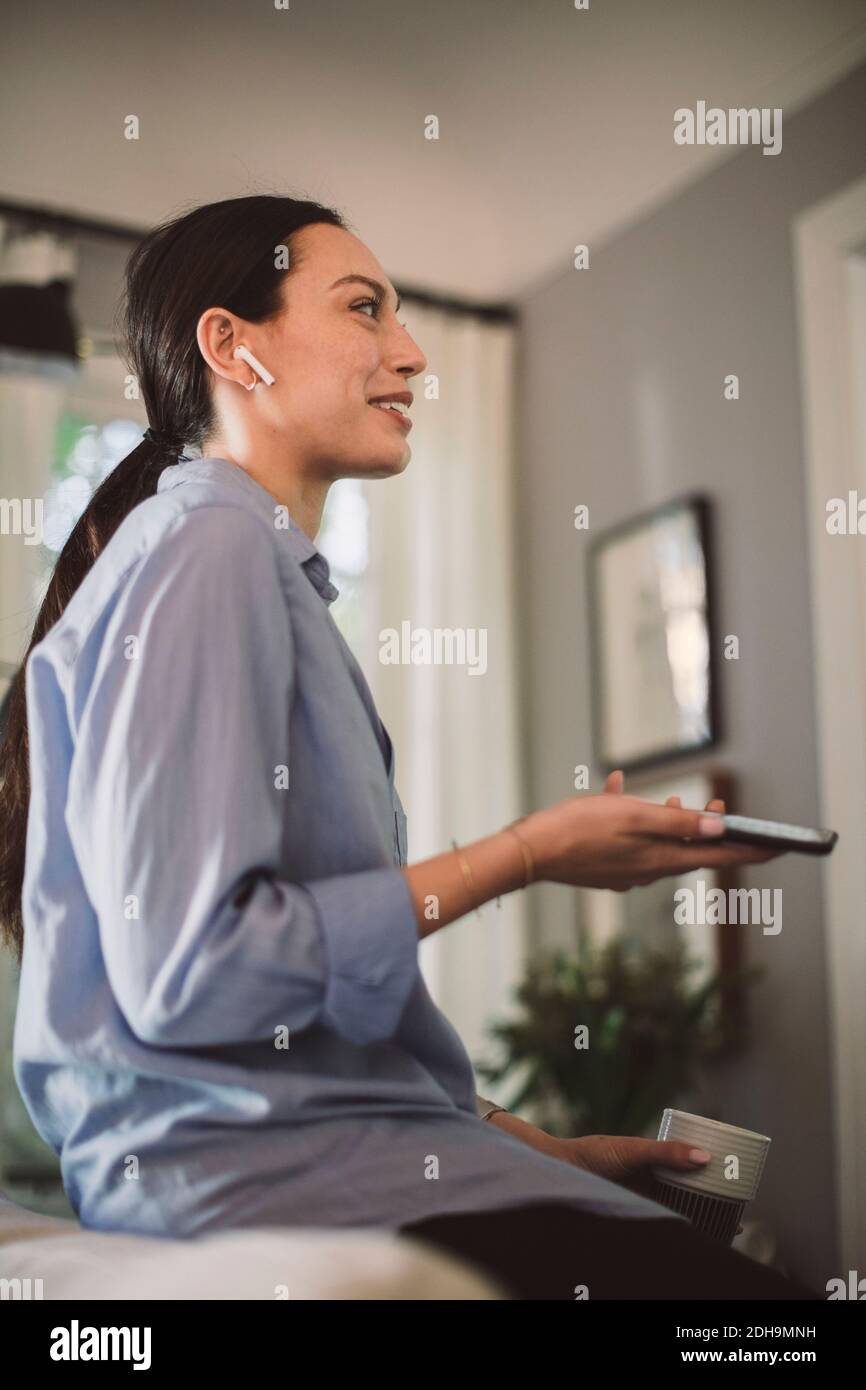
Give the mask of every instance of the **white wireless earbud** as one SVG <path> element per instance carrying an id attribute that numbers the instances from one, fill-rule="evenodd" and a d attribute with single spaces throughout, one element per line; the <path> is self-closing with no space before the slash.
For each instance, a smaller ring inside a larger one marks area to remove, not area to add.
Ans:
<path id="1" fill-rule="evenodd" d="M 244 360 L 262 380 L 268 386 L 273 385 L 275 379 L 258 359 L 243 345 L 236 348 L 233 353 L 234 358 Z M 252 389 L 257 383 L 253 382 L 247 389 Z"/>

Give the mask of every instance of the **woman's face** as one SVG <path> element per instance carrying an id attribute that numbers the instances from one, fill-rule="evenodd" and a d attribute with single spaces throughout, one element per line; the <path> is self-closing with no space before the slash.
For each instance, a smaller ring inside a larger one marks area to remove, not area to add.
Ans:
<path id="1" fill-rule="evenodd" d="M 371 404 L 371 398 L 403 393 L 409 406 L 410 379 L 426 368 L 426 358 L 398 319 L 396 292 L 371 251 L 351 233 L 324 223 L 302 229 L 294 239 L 302 254 L 284 285 L 285 312 L 269 323 L 250 326 L 248 346 L 276 378 L 273 387 L 260 387 L 255 393 L 269 433 L 285 435 L 286 451 L 309 477 L 386 477 L 403 471 L 411 457 L 406 416 Z M 376 304 L 377 290 L 354 277 L 366 277 L 382 285 L 382 303 Z"/>

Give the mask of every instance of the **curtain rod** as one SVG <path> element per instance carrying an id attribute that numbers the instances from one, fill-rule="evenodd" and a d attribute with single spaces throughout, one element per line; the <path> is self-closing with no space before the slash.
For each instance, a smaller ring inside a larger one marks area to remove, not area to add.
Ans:
<path id="1" fill-rule="evenodd" d="M 101 219 L 88 218 L 42 206 L 0 200 L 0 217 L 16 218 L 28 229 L 106 238 L 127 243 L 131 246 L 146 236 L 146 230 Z M 491 322 L 515 323 L 517 318 L 517 311 L 507 303 L 477 303 L 454 296 L 446 296 L 416 288 L 400 285 L 401 299 Z"/>

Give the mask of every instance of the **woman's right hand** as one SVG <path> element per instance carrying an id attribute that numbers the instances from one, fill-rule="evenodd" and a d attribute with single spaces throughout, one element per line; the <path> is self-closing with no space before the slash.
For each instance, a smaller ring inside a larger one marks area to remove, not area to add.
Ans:
<path id="1" fill-rule="evenodd" d="M 572 797 L 525 817 L 514 827 L 532 851 L 536 879 L 578 886 L 624 892 L 664 877 L 684 875 L 700 868 L 730 868 L 769 861 L 782 852 L 743 845 L 715 843 L 723 825 L 723 817 L 669 805 L 662 806 L 623 794 L 610 794 L 615 784 L 608 778 L 608 790 L 598 795 Z"/>

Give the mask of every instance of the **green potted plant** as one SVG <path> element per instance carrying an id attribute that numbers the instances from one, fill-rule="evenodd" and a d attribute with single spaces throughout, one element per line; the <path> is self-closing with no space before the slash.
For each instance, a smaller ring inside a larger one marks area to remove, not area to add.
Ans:
<path id="1" fill-rule="evenodd" d="M 550 1133 L 572 1136 L 584 1134 L 655 1134 L 663 1109 L 674 1104 L 696 1081 L 702 1064 L 730 1055 L 743 1043 L 742 1018 L 736 1013 L 737 1033 L 732 1032 L 731 999 L 759 971 L 717 972 L 697 984 L 692 978 L 697 966 L 681 945 L 664 950 L 639 948 L 616 939 L 601 949 L 584 943 L 575 959 L 558 952 L 535 961 L 515 995 L 523 1013 L 512 1020 L 495 1022 L 488 1031 L 499 1044 L 503 1058 L 496 1064 L 480 1062 L 475 1069 L 487 1081 L 499 1083 L 514 1075 L 517 1084 L 506 1108 L 531 1107 L 534 1122 Z"/>

